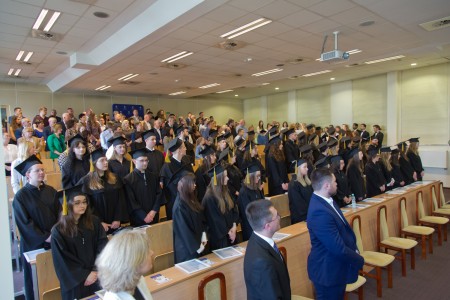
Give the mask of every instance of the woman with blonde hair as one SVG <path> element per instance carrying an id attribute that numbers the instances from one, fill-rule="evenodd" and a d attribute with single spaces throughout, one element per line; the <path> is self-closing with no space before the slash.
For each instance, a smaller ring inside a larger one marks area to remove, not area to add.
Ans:
<path id="1" fill-rule="evenodd" d="M 132 172 L 131 159 L 128 154 L 127 151 L 126 139 L 122 136 L 118 136 L 112 138 L 108 140 L 108 146 L 113 148 L 112 155 L 108 161 L 108 166 L 109 170 L 115 174 L 119 178 L 122 180 L 125 176 Z"/>
<path id="2" fill-rule="evenodd" d="M 410 163 L 417 175 L 417 181 L 422 181 L 422 179 L 424 175 L 424 171 L 421 159 L 419 155 L 418 149 L 419 147 L 419 138 L 413 138 L 409 139 L 410 144 L 406 153 L 407 156 L 410 162 Z"/>
<path id="3" fill-rule="evenodd" d="M 96 261 L 96 265 L 98 270 L 98 278 L 102 287 L 106 292 L 102 300 L 129 300 L 140 299 L 151 300 L 153 299 L 143 276 L 149 273 L 153 266 L 153 252 L 151 249 L 150 239 L 145 232 L 138 230 L 125 230 L 113 236 L 100 254 Z"/>
<path id="4" fill-rule="evenodd" d="M 306 221 L 309 204 L 310 199 L 313 192 L 311 182 L 308 176 L 308 165 L 306 159 L 298 159 L 296 162 L 296 176 L 293 177 L 288 186 L 288 192 L 289 206 L 291 214 L 291 223 L 294 224 L 302 221 Z"/>
<path id="5" fill-rule="evenodd" d="M 383 147 L 379 149 L 380 155 L 380 159 L 378 160 L 378 164 L 385 180 L 386 184 L 386 190 L 391 190 L 395 184 L 395 180 L 392 175 L 392 170 L 393 168 L 390 162 L 391 155 L 391 151 L 390 147 Z"/>
<path id="6" fill-rule="evenodd" d="M 18 150 L 17 157 L 11 164 L 11 184 L 15 195 L 23 185 L 24 187 L 28 181 L 26 176 L 23 176 L 14 168 L 24 161 L 29 157 L 34 154 L 35 150 L 33 143 L 28 141 L 24 141 L 18 144 Z"/>

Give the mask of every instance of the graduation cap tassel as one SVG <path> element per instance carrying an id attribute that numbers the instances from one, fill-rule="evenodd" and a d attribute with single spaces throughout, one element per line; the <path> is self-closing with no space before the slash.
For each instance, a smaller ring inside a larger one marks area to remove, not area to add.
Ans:
<path id="1" fill-rule="evenodd" d="M 332 152 L 330 148 L 328 148 L 328 154 L 331 155 L 332 155 Z"/>
<path id="2" fill-rule="evenodd" d="M 21 189 L 23 187 L 23 183 L 22 176 L 19 181 L 19 185 Z"/>
<path id="3" fill-rule="evenodd" d="M 63 191 L 63 198 L 62 211 L 62 215 L 65 216 L 68 214 L 68 209 L 67 202 L 66 193 L 67 192 Z"/>
<path id="4" fill-rule="evenodd" d="M 251 154 L 252 150 L 252 142 L 250 140 L 250 147 L 249 145 L 250 152 Z"/>
<path id="5" fill-rule="evenodd" d="M 94 172 L 94 166 L 91 158 L 90 163 L 90 172 Z"/>
<path id="6" fill-rule="evenodd" d="M 346 142 L 344 142 L 344 149 L 346 149 Z"/>
<path id="7" fill-rule="evenodd" d="M 402 152 L 406 151 L 404 149 L 404 147 L 405 143 L 402 143 Z"/>
<path id="8" fill-rule="evenodd" d="M 381 148 L 378 149 L 378 153 L 380 156 L 381 152 Z"/>
<path id="9" fill-rule="evenodd" d="M 295 174 L 298 175 L 298 163 L 296 160 L 295 165 Z"/>
<path id="10" fill-rule="evenodd" d="M 130 170 L 129 170 L 131 174 L 133 171 L 133 162 L 134 161 L 130 160 Z"/>
<path id="11" fill-rule="evenodd" d="M 214 167 L 213 183 L 215 187 L 216 185 L 217 187 L 217 180 L 216 171 Z"/>
<path id="12" fill-rule="evenodd" d="M 250 177 L 249 170 L 247 167 L 247 172 L 245 182 L 247 183 L 245 184 L 250 184 Z"/>
<path id="13" fill-rule="evenodd" d="M 170 163 L 170 157 L 169 156 L 170 152 L 168 149 L 166 152 L 165 162 L 168 163 Z"/>
<path id="14" fill-rule="evenodd" d="M 228 155 L 228 163 L 231 164 L 231 157 L 229 152 Z"/>

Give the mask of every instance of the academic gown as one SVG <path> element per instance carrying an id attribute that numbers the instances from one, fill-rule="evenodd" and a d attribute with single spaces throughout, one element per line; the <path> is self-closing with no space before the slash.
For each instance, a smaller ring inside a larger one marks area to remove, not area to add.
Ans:
<path id="1" fill-rule="evenodd" d="M 186 149 L 186 155 L 189 159 L 191 164 L 195 164 L 195 145 L 194 145 L 187 141 L 184 141 L 184 142 Z"/>
<path id="2" fill-rule="evenodd" d="M 90 168 L 90 164 L 88 156 L 82 160 L 75 158 L 72 160 L 68 159 L 64 164 L 61 169 L 62 181 L 62 185 L 63 189 L 67 189 L 76 185 L 80 180 L 82 178 L 89 173 Z"/>
<path id="3" fill-rule="evenodd" d="M 175 263 L 179 263 L 199 257 L 197 251 L 200 247 L 202 234 L 206 229 L 204 215 L 203 211 L 197 212 L 193 211 L 188 205 L 177 196 L 173 208 L 173 233 L 174 255 Z"/>
<path id="4" fill-rule="evenodd" d="M 380 169 L 378 164 L 374 164 L 374 163 L 370 161 L 366 164 L 365 169 L 366 181 L 367 197 L 371 197 L 382 194 L 383 193 L 380 189 L 380 187 L 386 184 L 384 177 Z"/>
<path id="5" fill-rule="evenodd" d="M 201 203 L 206 192 L 207 188 L 210 183 L 211 179 L 208 174 L 204 174 L 204 168 L 200 168 L 195 171 L 195 179 L 197 194 L 197 198 L 200 203 Z"/>
<path id="6" fill-rule="evenodd" d="M 269 156 L 267 161 L 268 163 L 267 168 L 267 172 L 269 175 L 268 179 L 269 187 L 269 195 L 273 196 L 285 193 L 286 192 L 282 187 L 282 183 L 288 183 L 289 181 L 285 161 L 277 161 L 273 156 Z"/>
<path id="7" fill-rule="evenodd" d="M 351 190 L 353 193 L 358 202 L 360 198 L 364 199 L 366 196 L 366 192 L 365 190 L 363 178 L 361 173 L 359 169 L 356 165 L 350 164 L 352 165 L 348 165 L 347 173 L 347 177 L 350 185 Z"/>
<path id="8" fill-rule="evenodd" d="M 242 160 L 242 167 L 240 168 L 242 172 L 242 173 L 246 174 L 247 167 L 248 167 L 251 165 L 257 165 L 260 171 L 261 177 L 261 182 L 266 182 L 267 179 L 266 170 L 262 164 L 259 158 L 260 157 L 252 157 L 251 160 L 252 161 L 248 161 Z"/>
<path id="9" fill-rule="evenodd" d="M 298 147 L 293 141 L 288 139 L 284 144 L 284 149 L 286 161 L 286 165 L 289 173 L 294 173 L 295 171 L 295 164 L 292 162 L 296 162 L 300 156 L 300 152 Z"/>
<path id="10" fill-rule="evenodd" d="M 157 212 L 151 224 L 157 223 L 159 220 L 159 211 L 162 199 L 162 193 L 160 187 L 159 178 L 147 168 L 144 173 L 135 168 L 134 171 L 126 176 L 123 180 L 126 194 L 127 205 L 131 223 L 132 226 L 141 226 L 147 224 L 144 220 L 148 213 L 152 210 Z"/>
<path id="11" fill-rule="evenodd" d="M 122 181 L 124 177 L 130 173 L 130 165 L 132 162 L 124 158 L 123 157 L 122 162 L 122 163 L 117 160 L 111 158 L 108 162 L 108 169 L 112 172 Z"/>
<path id="12" fill-rule="evenodd" d="M 33 288 L 31 268 L 23 256 L 24 252 L 35 250 L 42 248 L 47 248 L 50 246 L 45 241 L 50 235 L 53 225 L 57 222 L 61 206 L 59 202 L 55 197 L 56 191 L 53 187 L 43 184 L 38 188 L 28 183 L 17 192 L 12 203 L 17 227 L 21 235 L 20 244 L 20 253 L 22 257 L 24 270 L 25 294 L 28 299 L 33 299 Z"/>
<path id="13" fill-rule="evenodd" d="M 405 181 L 405 185 L 407 185 L 414 182 L 414 180 L 413 176 L 414 170 L 409 161 L 408 161 L 400 155 L 399 159 L 400 169 L 402 173 L 403 177 Z"/>
<path id="14" fill-rule="evenodd" d="M 421 172 L 424 171 L 420 156 L 417 155 L 411 152 L 409 152 L 408 151 L 407 156 L 412 167 L 416 173 L 417 175 L 417 179 L 418 181 L 422 181 L 422 179 Z"/>
<path id="15" fill-rule="evenodd" d="M 157 149 L 151 150 L 147 148 L 150 152 L 147 153 L 147 157 L 149 161 L 147 169 L 149 170 L 159 177 L 161 170 L 162 167 L 164 163 L 164 155 L 158 150 Z"/>
<path id="16" fill-rule="evenodd" d="M 382 173 L 386 184 L 387 184 L 390 183 L 393 177 L 392 174 L 392 170 L 390 171 L 388 171 L 384 164 L 380 161 L 377 162 L 377 163 Z M 386 191 L 391 190 L 392 188 L 392 186 L 389 186 L 389 187 L 386 185 Z"/>
<path id="17" fill-rule="evenodd" d="M 344 197 L 350 197 L 351 195 L 351 191 L 348 179 L 346 175 L 343 171 L 338 171 L 334 173 L 336 179 L 337 185 L 337 190 L 336 194 L 332 197 L 334 200 L 339 206 L 339 207 L 343 207 L 347 205 L 348 204 L 344 202 Z"/>
<path id="18" fill-rule="evenodd" d="M 237 198 L 236 192 L 240 191 L 242 185 L 242 181 L 244 177 L 243 173 L 234 165 L 228 165 L 226 168 L 227 171 L 227 175 L 229 179 L 228 184 L 227 184 L 229 192 L 234 201 L 236 202 Z"/>
<path id="19" fill-rule="evenodd" d="M 163 190 L 164 198 L 166 206 L 167 220 L 172 220 L 172 212 L 174 203 L 177 196 L 177 186 L 173 180 L 169 185 L 169 182 L 172 178 L 172 175 L 182 167 L 187 171 L 194 173 L 188 157 L 184 156 L 180 162 L 170 156 L 170 163 L 164 163 L 161 169 L 160 176 L 160 180 L 163 184 Z"/>
<path id="20" fill-rule="evenodd" d="M 393 186 L 394 188 L 401 187 L 400 183 L 405 180 L 402 173 L 401 169 L 399 165 L 396 165 L 391 163 L 392 169 L 391 173 L 395 181 Z"/>
<path id="21" fill-rule="evenodd" d="M 243 184 L 238 197 L 237 203 L 238 202 L 239 213 L 241 221 L 241 225 L 243 238 L 243 241 L 247 241 L 250 237 L 253 231 L 247 219 L 245 211 L 246 208 L 249 203 L 257 200 L 264 199 L 264 196 L 262 191 L 258 189 L 257 190 L 253 190 L 249 188 L 244 185 Z"/>
<path id="22" fill-rule="evenodd" d="M 236 160 L 236 164 L 238 167 L 238 168 L 242 170 L 244 165 L 244 152 L 238 149 L 235 150 Z"/>
<path id="23" fill-rule="evenodd" d="M 98 218 L 92 215 L 93 229 L 88 229 L 83 224 L 79 224 L 77 235 L 73 237 L 67 236 L 62 234 L 57 226 L 53 227 L 51 232 L 52 236 L 51 243 L 52 247 L 52 255 L 56 273 L 60 283 L 62 299 L 65 300 L 80 299 L 91 295 L 100 288 L 98 281 L 88 287 L 83 285 L 90 272 L 96 270 L 95 263 L 96 258 L 108 241 L 104 230 Z"/>
<path id="24" fill-rule="evenodd" d="M 236 238 L 234 243 L 231 242 L 228 235 L 229 230 L 233 227 L 233 223 L 238 224 L 239 217 L 236 205 L 231 209 L 227 207 L 226 213 L 222 213 L 219 208 L 218 200 L 210 190 L 208 190 L 205 195 L 203 199 L 203 204 L 207 225 L 207 230 L 210 247 L 211 250 L 221 249 L 232 245 L 232 244 L 236 243 Z"/>
<path id="25" fill-rule="evenodd" d="M 110 224 L 114 221 L 119 221 L 126 224 L 129 220 L 129 216 L 126 207 L 125 194 L 122 181 L 118 178 L 115 184 L 109 184 L 104 177 L 101 178 L 104 188 L 97 190 L 92 190 L 89 186 L 90 175 L 88 174 L 79 181 L 83 186 L 81 190 L 89 196 L 89 204 L 94 215 L 98 217 L 100 221 L 105 223 Z"/>
<path id="26" fill-rule="evenodd" d="M 306 220 L 309 204 L 310 199 L 313 192 L 312 186 L 308 185 L 305 187 L 299 182 L 296 180 L 291 180 L 288 186 L 288 192 L 289 206 L 291 217 L 291 224 L 295 224 Z"/>

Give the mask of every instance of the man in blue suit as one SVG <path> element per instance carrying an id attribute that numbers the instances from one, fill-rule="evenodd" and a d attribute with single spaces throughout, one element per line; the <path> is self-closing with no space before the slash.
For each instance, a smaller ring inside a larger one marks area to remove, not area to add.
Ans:
<path id="1" fill-rule="evenodd" d="M 310 279 L 314 285 L 316 293 L 316 299 L 337 300 L 344 299 L 345 290 L 346 284 L 356 282 L 359 270 L 363 267 L 364 261 L 363 257 L 357 252 L 356 238 L 350 226 L 340 210 L 338 205 L 333 201 L 332 196 L 336 193 L 337 187 L 335 176 L 328 169 L 320 168 L 312 172 L 311 179 L 314 192 L 311 198 L 307 216 L 307 224 L 309 231 L 311 243 L 311 251 L 308 258 L 308 274 Z"/>

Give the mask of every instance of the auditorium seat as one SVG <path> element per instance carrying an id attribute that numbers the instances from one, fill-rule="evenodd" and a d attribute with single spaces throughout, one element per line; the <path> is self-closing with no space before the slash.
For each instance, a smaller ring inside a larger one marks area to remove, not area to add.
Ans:
<path id="1" fill-rule="evenodd" d="M 357 281 L 353 283 L 349 284 L 346 285 L 346 289 L 345 298 L 343 299 L 347 300 L 348 298 L 348 293 L 356 293 L 358 294 L 358 298 L 359 300 L 363 300 L 364 298 L 363 286 L 366 282 L 366 278 L 363 278 L 365 277 L 359 275 Z"/>
<path id="2" fill-rule="evenodd" d="M 198 285 L 198 300 L 227 300 L 226 286 L 225 275 L 220 272 L 215 272 L 215 273 L 208 275 L 201 280 Z"/>
<path id="3" fill-rule="evenodd" d="M 435 216 L 430 216 L 425 213 L 423 201 L 423 194 L 421 190 L 416 193 L 416 221 L 418 225 L 423 225 L 435 228 L 438 234 L 438 245 L 442 245 L 442 234 L 445 242 L 447 240 L 447 224 L 450 220 L 447 218 Z"/>
<path id="4" fill-rule="evenodd" d="M 444 183 L 440 182 L 440 194 L 439 198 L 440 202 L 440 208 L 443 208 L 450 209 L 450 203 L 447 203 L 445 197 L 443 188 L 443 184 Z M 435 192 L 431 194 L 435 196 L 433 197 L 436 197 L 435 189 L 433 185 L 431 190 Z"/>

